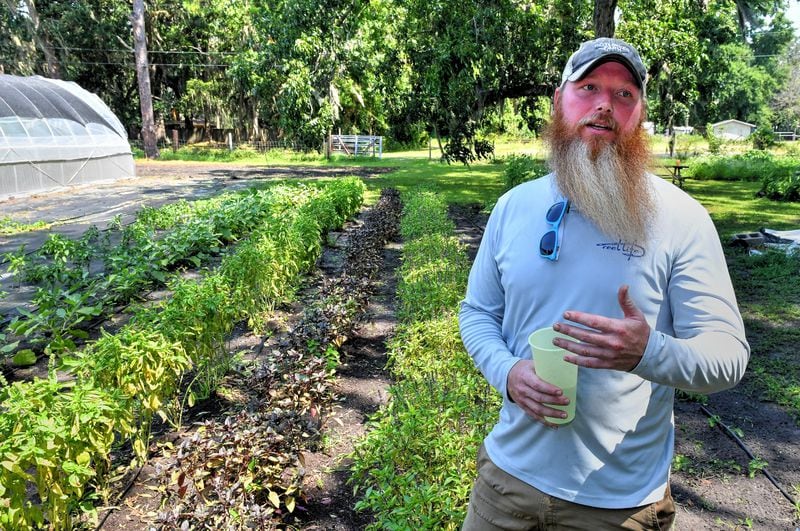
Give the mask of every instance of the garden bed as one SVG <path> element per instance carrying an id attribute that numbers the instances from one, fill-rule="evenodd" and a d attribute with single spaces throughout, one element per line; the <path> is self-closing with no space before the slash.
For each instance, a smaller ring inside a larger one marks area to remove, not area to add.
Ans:
<path id="1" fill-rule="evenodd" d="M 761 471 L 766 469 L 782 488 L 797 499 L 798 493 L 792 489 L 800 485 L 800 431 L 794 419 L 766 397 L 754 393 L 752 382 L 759 375 L 748 372 L 742 385 L 730 391 L 713 395 L 704 404 L 689 396 L 676 401 L 676 456 L 671 488 L 678 504 L 678 530 L 751 528 L 758 529 L 794 529 L 800 524 L 796 509 Z M 338 398 L 323 417 L 316 445 L 304 452 L 303 501 L 297 500 L 292 525 L 302 529 L 362 529 L 371 522 L 382 528 L 367 512 L 354 512 L 353 486 L 346 483 L 350 476 L 347 460 L 342 460 L 365 431 L 364 419 L 388 400 L 389 375 L 384 369 L 384 340 L 394 327 L 393 270 L 398 266 L 400 249 L 395 242 L 383 251 L 383 262 L 375 275 L 376 292 L 372 295 L 363 321 L 339 350 L 341 364 L 328 389 Z M 152 464 L 141 471 L 137 482 L 104 523 L 103 529 L 137 529 L 158 519 L 158 501 L 167 487 L 158 483 L 159 472 Z M 316 299 L 316 282 L 310 282 L 294 304 L 282 307 L 270 317 L 269 328 L 274 333 L 267 339 L 244 332 L 228 341 L 229 347 L 242 351 L 244 360 L 262 355 L 281 343 L 283 334 L 301 322 L 304 308 Z M 246 393 L 238 394 L 236 388 L 248 379 L 245 363 L 228 375 L 221 391 L 210 400 L 196 405 L 190 421 L 206 422 L 213 417 L 221 421 L 239 405 Z M 456 221 L 455 232 L 467 246 L 467 254 L 474 254 L 485 218 L 478 207 L 451 208 L 451 217 Z M 320 259 L 319 283 L 338 274 L 337 250 L 348 237 L 343 234 L 328 238 L 329 247 Z M 173 455 L 184 437 L 191 437 L 191 430 L 163 437 L 152 445 L 153 455 Z M 729 426 L 757 458 L 752 460 L 720 426 Z M 464 464 L 474 459 L 471 450 L 458 457 Z M 451 518 L 446 527 L 457 527 L 459 522 Z"/>

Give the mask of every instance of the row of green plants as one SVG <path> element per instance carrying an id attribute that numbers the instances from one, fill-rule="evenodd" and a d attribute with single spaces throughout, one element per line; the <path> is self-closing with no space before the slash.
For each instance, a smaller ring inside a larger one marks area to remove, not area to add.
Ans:
<path id="1" fill-rule="evenodd" d="M 20 307 L 6 328 L 6 335 L 17 338 L 3 347 L 3 352 L 14 357 L 17 365 L 35 362 L 38 354 L 57 355 L 76 350 L 76 345 L 87 338 L 90 326 L 156 287 L 164 287 L 174 273 L 201 266 L 225 251 L 227 246 L 244 238 L 259 226 L 281 224 L 284 210 L 298 207 L 311 198 L 313 189 L 294 186 L 278 186 L 263 190 L 252 189 L 242 192 L 228 193 L 209 199 L 192 202 L 182 200 L 159 208 L 143 207 L 134 222 L 123 227 L 118 216 L 104 232 L 93 226 L 76 239 L 52 232 L 38 250 L 28 253 L 23 245 L 17 252 L 6 254 L 7 268 L 18 285 L 36 285 L 30 308 Z"/>
<path id="2" fill-rule="evenodd" d="M 39 221 L 31 223 L 26 223 L 17 221 L 8 216 L 0 217 L 0 235 L 11 235 L 35 230 L 39 230 L 47 228 L 49 224 L 43 221 Z"/>
<path id="3" fill-rule="evenodd" d="M 153 416 L 178 426 L 183 406 L 209 395 L 229 368 L 232 358 L 223 344 L 235 323 L 256 318 L 262 310 L 239 297 L 245 284 L 259 287 L 253 298 L 268 307 L 287 297 L 298 284 L 300 273 L 313 266 L 321 250 L 320 235 L 341 224 L 361 206 L 365 187 L 359 179 L 347 178 L 313 189 L 310 200 L 296 208 L 284 209 L 276 222 L 262 224 L 231 254 L 224 257 L 219 267 L 199 275 L 199 279 L 176 279 L 168 285 L 172 295 L 154 305 L 135 308 L 129 322 L 114 334 L 103 333 L 101 339 L 66 357 L 58 367 L 52 357 L 48 378 L 16 382 L 0 389 L 0 527 L 10 529 L 71 529 L 83 522 L 97 521 L 96 504 L 109 501 L 109 483 L 117 469 L 112 470 L 111 453 L 129 442 L 134 454 L 132 465 L 146 460 Z M 243 260 L 239 255 L 255 248 L 257 254 Z M 57 368 L 66 370 L 71 378 L 59 378 Z"/>
<path id="4" fill-rule="evenodd" d="M 373 513 L 376 520 L 369 529 L 458 529 L 465 516 L 469 493 L 475 474 L 475 456 L 481 442 L 495 421 L 500 399 L 477 370 L 461 343 L 457 320 L 458 303 L 465 290 L 469 264 L 465 249 L 454 234 L 454 226 L 447 216 L 447 206 L 433 191 L 416 191 L 406 198 L 400 230 L 405 242 L 398 286 L 399 323 L 396 335 L 389 345 L 390 367 L 396 382 L 390 389 L 390 402 L 370 422 L 369 432 L 355 449 L 352 480 L 361 498 L 355 508 Z"/>
<path id="5" fill-rule="evenodd" d="M 373 281 L 383 262 L 382 250 L 386 242 L 396 237 L 401 210 L 400 196 L 396 190 L 384 189 L 378 202 L 361 217 L 362 224 L 348 232 L 342 252 L 342 270 L 332 278 L 324 277 L 307 288 L 312 294 L 297 325 L 277 339 L 275 347 L 237 382 L 238 395 L 246 395 L 239 403 L 256 404 L 243 411 L 234 412 L 224 419 L 210 420 L 166 456 L 167 464 L 159 478 L 159 489 L 164 495 L 159 523 L 171 528 L 216 529 L 262 529 L 297 523 L 307 502 L 304 487 L 303 452 L 318 450 L 324 442 L 324 425 L 336 401 L 332 388 L 333 375 L 339 365 L 342 346 L 352 334 L 374 288 Z"/>
<path id="6" fill-rule="evenodd" d="M 710 156 L 693 160 L 691 166 L 688 170 L 688 175 L 695 179 L 704 180 L 740 181 L 761 182 L 761 187 L 757 194 L 773 200 L 794 201 L 800 201 L 800 157 L 794 156 L 777 156 L 767 151 L 753 150 L 730 156 Z"/>

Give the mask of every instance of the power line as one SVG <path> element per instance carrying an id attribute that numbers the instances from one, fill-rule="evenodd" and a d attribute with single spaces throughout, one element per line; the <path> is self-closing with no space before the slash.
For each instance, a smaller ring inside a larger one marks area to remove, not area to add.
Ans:
<path id="1" fill-rule="evenodd" d="M 232 67 L 232 64 L 224 63 L 174 63 L 148 62 L 148 66 L 169 67 L 204 67 L 227 68 Z M 135 68 L 135 63 L 131 62 L 109 61 L 78 61 L 78 63 L 82 65 L 99 66 L 121 66 Z M 61 64 L 71 64 L 67 61 Z M 75 60 L 71 63 L 74 64 Z"/>
<path id="2" fill-rule="evenodd" d="M 148 50 L 148 54 L 154 53 L 157 54 L 174 54 L 215 55 L 239 55 L 241 52 L 194 51 L 182 50 Z M 135 50 L 98 48 L 72 47 L 63 47 L 55 46 L 52 48 L 56 50 L 75 51 L 106 52 L 115 53 L 126 53 L 124 54 L 134 53 Z"/>

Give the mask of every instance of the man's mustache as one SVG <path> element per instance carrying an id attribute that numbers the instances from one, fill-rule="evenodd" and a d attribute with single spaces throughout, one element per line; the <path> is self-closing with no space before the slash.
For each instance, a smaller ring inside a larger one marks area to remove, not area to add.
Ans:
<path id="1" fill-rule="evenodd" d="M 617 130 L 617 124 L 615 120 L 606 114 L 597 112 L 590 116 L 582 119 L 578 122 L 579 126 L 588 126 L 590 125 L 604 127 L 616 132 Z"/>

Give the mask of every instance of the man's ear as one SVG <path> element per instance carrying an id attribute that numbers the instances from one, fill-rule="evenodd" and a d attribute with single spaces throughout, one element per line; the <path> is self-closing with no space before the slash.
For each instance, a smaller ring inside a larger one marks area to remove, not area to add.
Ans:
<path id="1" fill-rule="evenodd" d="M 555 90 L 553 98 L 553 109 L 554 109 L 558 108 L 560 96 L 560 87 L 559 87 L 555 89 Z"/>

